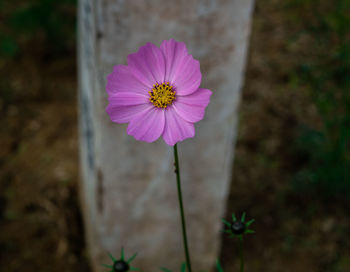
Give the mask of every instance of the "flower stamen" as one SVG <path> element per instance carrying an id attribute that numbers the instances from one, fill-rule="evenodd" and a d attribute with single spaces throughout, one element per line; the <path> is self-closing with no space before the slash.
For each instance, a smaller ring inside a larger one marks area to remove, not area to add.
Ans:
<path id="1" fill-rule="evenodd" d="M 175 92 L 173 87 L 169 82 L 165 82 L 161 84 L 154 84 L 152 90 L 148 92 L 150 96 L 149 100 L 153 103 L 153 105 L 159 108 L 165 108 L 169 105 L 172 104 L 173 100 L 175 100 Z"/>

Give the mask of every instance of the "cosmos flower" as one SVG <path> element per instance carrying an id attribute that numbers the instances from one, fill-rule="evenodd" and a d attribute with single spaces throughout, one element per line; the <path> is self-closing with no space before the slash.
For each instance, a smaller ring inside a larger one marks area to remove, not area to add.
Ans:
<path id="1" fill-rule="evenodd" d="M 203 119 L 206 107 L 209 103 L 212 92 L 207 89 L 199 88 L 201 81 L 200 63 L 189 55 L 185 44 L 172 39 L 163 41 L 159 48 L 150 42 L 141 47 L 137 53 L 130 54 L 127 59 L 128 65 L 117 65 L 107 79 L 106 89 L 109 96 L 106 110 L 112 121 L 118 123 L 128 123 L 127 132 L 137 140 L 152 142 L 162 136 L 165 142 L 171 146 L 184 139 L 194 137 L 195 133 L 194 124 Z"/>

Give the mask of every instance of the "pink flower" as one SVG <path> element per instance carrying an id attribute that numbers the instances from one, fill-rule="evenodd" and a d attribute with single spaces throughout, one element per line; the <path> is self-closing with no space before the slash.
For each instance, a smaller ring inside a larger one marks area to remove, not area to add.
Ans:
<path id="1" fill-rule="evenodd" d="M 140 48 L 138 52 L 128 56 L 128 66 L 120 65 L 115 66 L 113 72 L 108 76 L 106 89 L 109 96 L 106 110 L 112 121 L 118 123 L 128 123 L 127 133 L 136 139 L 148 142 L 153 142 L 161 136 L 168 145 L 172 146 L 178 142 L 195 135 L 194 123 L 203 119 L 205 110 L 210 101 L 211 90 L 199 88 L 201 81 L 200 63 L 189 55 L 185 44 L 172 39 L 163 41 L 159 48 L 152 43 L 148 43 Z"/>

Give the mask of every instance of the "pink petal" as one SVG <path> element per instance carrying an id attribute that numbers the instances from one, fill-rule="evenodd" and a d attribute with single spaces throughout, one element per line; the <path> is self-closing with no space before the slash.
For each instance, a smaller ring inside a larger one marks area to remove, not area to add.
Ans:
<path id="1" fill-rule="evenodd" d="M 156 140 L 160 137 L 164 130 L 165 121 L 164 112 L 166 112 L 162 109 L 159 109 L 152 106 L 147 110 L 139 114 L 132 119 L 129 124 L 127 129 L 127 133 L 133 136 L 136 140 L 140 140 L 148 142 L 152 142 Z"/>
<path id="2" fill-rule="evenodd" d="M 150 103 L 149 98 L 151 96 L 144 94 L 128 92 L 116 92 L 118 93 L 113 93 L 108 99 L 110 103 L 111 103 L 115 106 L 126 106 L 143 104 Z"/>
<path id="3" fill-rule="evenodd" d="M 165 73 L 165 81 L 169 81 L 173 84 L 176 89 L 177 94 L 183 95 L 187 95 L 192 93 L 196 91 L 199 86 L 201 81 L 201 77 L 200 66 L 199 61 L 195 60 L 191 55 L 189 55 L 186 47 L 184 43 L 175 41 L 176 40 L 172 39 L 170 41 L 164 40 L 160 46 L 160 48 L 163 52 L 165 57 L 166 72 Z"/>
<path id="4" fill-rule="evenodd" d="M 199 88 L 196 92 L 186 96 L 177 96 L 174 102 L 173 106 L 177 114 L 187 121 L 193 123 L 197 122 L 203 119 L 205 111 L 206 106 L 210 103 L 210 97 L 212 93 L 209 89 L 203 89 Z"/>
<path id="5" fill-rule="evenodd" d="M 120 123 L 126 123 L 139 114 L 150 108 L 154 107 L 153 106 L 149 104 L 143 104 L 126 106 L 122 106 L 116 105 L 112 102 L 107 106 L 106 111 L 110 117 L 110 118 L 113 122 Z"/>
<path id="6" fill-rule="evenodd" d="M 209 104 L 212 93 L 209 89 L 199 88 L 198 88 L 196 92 L 195 92 L 190 95 L 183 96 L 179 95 L 176 96 L 176 100 L 181 99 L 181 102 L 187 104 L 192 105 L 196 105 L 205 107 Z"/>
<path id="7" fill-rule="evenodd" d="M 130 70 L 130 68 L 126 66 L 122 65 L 119 65 L 115 66 L 112 73 L 107 76 L 107 82 L 106 89 L 109 95 L 110 95 L 117 92 L 131 92 L 142 93 L 147 94 L 151 86 L 148 86 L 144 84 L 135 77 Z"/>
<path id="8" fill-rule="evenodd" d="M 136 77 L 147 86 L 153 86 L 156 82 L 160 83 L 164 82 L 165 70 L 165 62 L 163 54 L 158 47 L 151 43 L 148 43 L 144 46 L 140 47 L 139 52 L 128 55 L 128 65 L 135 77 Z"/>
<path id="9" fill-rule="evenodd" d="M 171 146 L 175 145 L 176 143 L 185 139 L 188 138 L 194 137 L 195 133 L 194 125 L 193 124 L 186 121 L 179 116 L 175 111 L 173 107 L 170 107 L 166 109 L 165 114 L 165 126 L 163 134 L 163 138 L 166 143 L 167 144 Z"/>

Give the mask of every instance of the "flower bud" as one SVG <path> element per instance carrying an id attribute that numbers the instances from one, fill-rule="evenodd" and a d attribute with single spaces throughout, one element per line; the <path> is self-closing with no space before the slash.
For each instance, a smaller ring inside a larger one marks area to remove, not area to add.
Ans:
<path id="1" fill-rule="evenodd" d="M 129 264 L 123 260 L 118 260 L 114 262 L 113 267 L 113 272 L 125 272 L 129 271 Z"/>
<path id="2" fill-rule="evenodd" d="M 239 221 L 238 221 L 231 223 L 231 229 L 234 234 L 239 235 L 244 233 L 246 228 L 245 224 Z"/>

